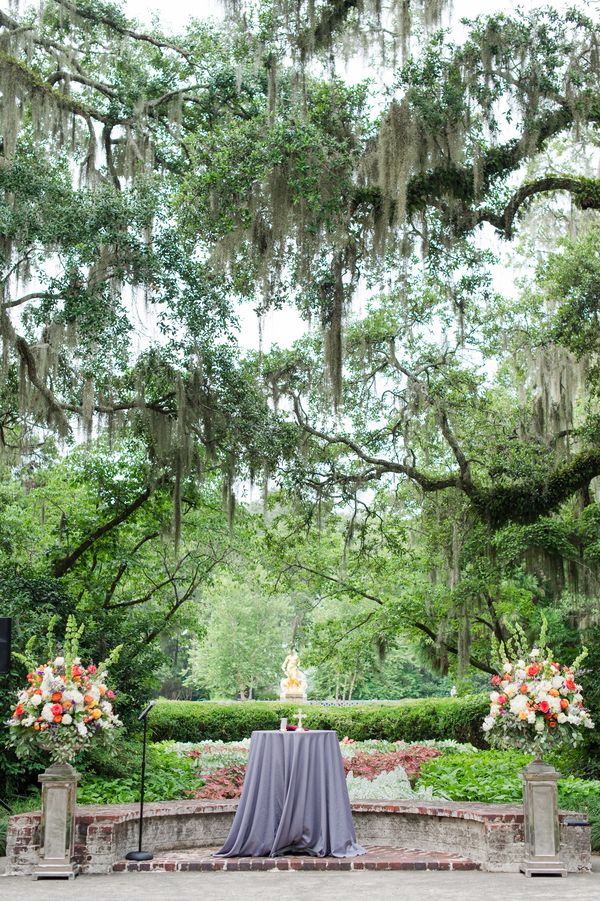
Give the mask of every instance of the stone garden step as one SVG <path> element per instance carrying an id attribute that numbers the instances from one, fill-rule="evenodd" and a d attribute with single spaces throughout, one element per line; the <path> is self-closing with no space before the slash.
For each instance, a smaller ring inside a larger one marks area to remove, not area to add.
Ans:
<path id="1" fill-rule="evenodd" d="M 136 861 L 122 860 L 113 865 L 114 872 L 129 871 L 237 871 L 296 870 L 302 871 L 317 870 L 339 871 L 352 870 L 480 870 L 480 864 L 468 858 L 451 853 L 379 846 L 367 846 L 367 854 L 354 858 L 317 858 L 303 855 L 272 858 L 215 858 L 211 856 L 217 848 L 203 848 L 178 851 L 157 852 L 152 861 Z"/>

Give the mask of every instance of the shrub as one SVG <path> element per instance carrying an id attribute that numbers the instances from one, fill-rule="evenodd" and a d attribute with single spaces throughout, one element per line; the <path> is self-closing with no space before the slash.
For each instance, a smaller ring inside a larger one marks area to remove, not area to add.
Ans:
<path id="1" fill-rule="evenodd" d="M 150 745 L 148 749 L 145 797 L 147 801 L 156 801 L 182 798 L 202 785 L 194 759 L 180 755 L 168 748 Z M 99 776 L 85 773 L 78 790 L 78 804 L 134 803 L 140 800 L 140 773 L 133 767 L 128 776 Z"/>
<path id="2" fill-rule="evenodd" d="M 207 777 L 204 786 L 194 791 L 192 796 L 198 799 L 215 800 L 234 799 L 240 797 L 243 784 L 246 772 L 246 764 L 237 764 L 223 767 L 212 772 Z"/>
<path id="3" fill-rule="evenodd" d="M 423 762 L 439 756 L 440 752 L 432 748 L 425 748 L 421 746 L 414 746 L 403 751 L 383 752 L 377 752 L 359 751 L 352 756 L 344 756 L 344 768 L 346 773 L 352 772 L 355 777 L 362 777 L 372 780 L 381 773 L 390 772 L 398 767 L 402 768 L 411 781 L 419 777 Z"/>
<path id="4" fill-rule="evenodd" d="M 394 741 L 418 742 L 429 739 L 449 739 L 482 747 L 483 740 L 481 724 L 490 702 L 483 695 L 465 698 L 437 698 L 394 703 L 354 705 L 346 707 L 307 705 L 303 707 L 303 718 L 306 726 L 313 729 L 335 729 L 340 737 L 348 736 L 356 740 L 379 739 Z M 291 720 L 297 710 L 296 705 L 274 702 L 254 702 L 220 703 L 160 700 L 149 716 L 149 726 L 153 740 L 173 740 L 179 742 L 197 742 L 203 740 L 237 741 L 247 737 L 256 729 L 276 729 L 282 716 Z"/>
<path id="5" fill-rule="evenodd" d="M 347 775 L 346 782 L 349 795 L 351 801 L 366 800 L 395 800 L 416 798 L 429 800 L 433 797 L 431 789 L 420 785 L 412 786 L 403 768 L 399 766 L 389 771 L 383 772 L 371 779 L 356 775 L 351 772 Z"/>
<path id="6" fill-rule="evenodd" d="M 452 800 L 479 801 L 483 803 L 504 803 L 519 802 L 522 798 L 522 786 L 519 771 L 532 760 L 531 756 L 521 752 L 505 751 L 483 751 L 476 754 L 450 754 L 425 762 L 421 768 L 421 784 L 432 788 L 434 795 L 440 795 Z"/>
<path id="7" fill-rule="evenodd" d="M 450 754 L 422 763 L 420 784 L 431 789 L 434 795 L 452 800 L 479 801 L 486 803 L 519 803 L 522 799 L 522 783 L 518 772 L 532 760 L 532 756 L 516 751 L 484 751 L 474 754 Z M 581 779 L 570 776 L 558 780 L 558 799 L 560 808 L 587 814 L 591 825 L 592 846 L 595 851 L 600 847 L 600 781 Z M 550 759 L 555 766 L 559 761 L 549 755 Z"/>

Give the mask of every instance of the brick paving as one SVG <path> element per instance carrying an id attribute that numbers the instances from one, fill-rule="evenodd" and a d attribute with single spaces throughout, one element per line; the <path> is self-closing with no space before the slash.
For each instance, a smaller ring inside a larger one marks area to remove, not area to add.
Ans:
<path id="1" fill-rule="evenodd" d="M 352 858 L 316 857 L 298 855 L 273 858 L 265 857 L 217 858 L 210 856 L 218 848 L 205 848 L 157 853 L 152 861 L 143 862 L 122 860 L 113 865 L 113 872 L 169 871 L 226 871 L 230 872 L 279 870 L 296 871 L 419 870 L 480 870 L 480 864 L 466 857 L 450 853 L 397 848 L 386 846 L 367 846 L 367 854 Z"/>

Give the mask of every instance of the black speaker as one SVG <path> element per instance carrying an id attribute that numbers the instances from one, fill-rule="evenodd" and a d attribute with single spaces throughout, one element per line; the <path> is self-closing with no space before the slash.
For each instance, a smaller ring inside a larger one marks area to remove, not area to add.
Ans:
<path id="1" fill-rule="evenodd" d="M 0 674 L 7 674 L 10 672 L 11 652 L 11 630 L 12 622 L 11 618 L 4 617 L 0 617 Z"/>

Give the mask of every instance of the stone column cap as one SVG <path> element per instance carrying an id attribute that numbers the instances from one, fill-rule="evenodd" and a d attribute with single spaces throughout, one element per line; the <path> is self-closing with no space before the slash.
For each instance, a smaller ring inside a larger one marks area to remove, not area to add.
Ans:
<path id="1" fill-rule="evenodd" d="M 78 782 L 81 776 L 69 763 L 54 763 L 47 768 L 44 772 L 38 775 L 38 780 L 41 784 L 56 782 Z"/>

